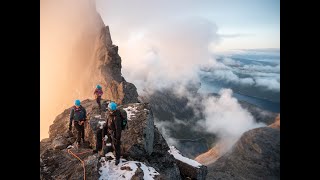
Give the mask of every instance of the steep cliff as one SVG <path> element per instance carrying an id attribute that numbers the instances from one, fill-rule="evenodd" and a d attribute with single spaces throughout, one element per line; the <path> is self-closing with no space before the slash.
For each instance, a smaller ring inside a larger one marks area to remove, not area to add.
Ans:
<path id="1" fill-rule="evenodd" d="M 96 41 L 94 58 L 97 62 L 95 69 L 95 75 L 94 75 L 96 82 L 101 84 L 105 93 L 103 98 L 114 101 L 119 104 L 134 103 L 138 102 L 138 95 L 137 90 L 134 84 L 127 82 L 124 78 L 121 73 L 121 58 L 118 53 L 118 46 L 112 44 L 112 42 L 109 27 L 107 26 L 103 26 L 98 37 Z"/>

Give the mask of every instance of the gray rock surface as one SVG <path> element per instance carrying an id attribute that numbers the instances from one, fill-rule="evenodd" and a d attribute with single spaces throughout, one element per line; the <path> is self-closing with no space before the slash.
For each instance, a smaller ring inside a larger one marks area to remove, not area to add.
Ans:
<path id="1" fill-rule="evenodd" d="M 94 56 L 97 61 L 96 69 L 97 69 L 95 77 L 96 77 L 95 81 L 100 83 L 104 91 L 103 98 L 114 101 L 119 104 L 135 103 L 139 102 L 138 99 L 138 95 L 137 90 L 134 84 L 127 82 L 124 78 L 121 73 L 121 58 L 118 53 L 118 46 L 112 44 L 112 42 L 109 27 L 107 26 L 103 26 L 98 37 L 97 36 L 95 52 Z"/>
<path id="2" fill-rule="evenodd" d="M 217 161 L 210 165 L 208 165 L 208 172 L 207 179 L 241 179 L 245 180 L 252 179 L 280 179 L 280 130 L 268 127 L 262 127 L 245 132 L 242 136 L 234 146 L 231 151 L 220 157 Z"/>

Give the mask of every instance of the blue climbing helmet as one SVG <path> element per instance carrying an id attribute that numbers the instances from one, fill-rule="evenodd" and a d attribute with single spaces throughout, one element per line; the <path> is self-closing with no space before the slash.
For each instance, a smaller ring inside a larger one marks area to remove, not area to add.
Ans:
<path id="1" fill-rule="evenodd" d="M 115 111 L 117 108 L 117 104 L 113 102 L 111 102 L 108 104 L 108 108 L 112 111 Z"/>
<path id="2" fill-rule="evenodd" d="M 99 84 L 97 85 L 96 86 L 97 89 L 101 89 L 101 87 Z"/>
<path id="3" fill-rule="evenodd" d="M 75 100 L 75 103 L 73 103 L 77 106 L 80 106 L 81 103 L 79 99 Z"/>

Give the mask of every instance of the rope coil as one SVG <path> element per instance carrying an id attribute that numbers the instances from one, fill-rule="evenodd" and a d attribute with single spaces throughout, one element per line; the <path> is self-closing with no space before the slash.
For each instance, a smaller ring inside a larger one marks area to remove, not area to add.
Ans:
<path id="1" fill-rule="evenodd" d="M 90 152 L 92 151 L 86 151 L 79 153 L 73 153 L 70 149 L 66 150 L 68 151 L 68 153 L 76 158 L 81 162 L 83 169 L 84 173 L 83 178 L 84 176 L 84 180 L 86 179 L 85 176 L 86 178 L 85 173 L 85 164 L 83 160 L 79 157 L 77 156 L 83 154 Z"/>

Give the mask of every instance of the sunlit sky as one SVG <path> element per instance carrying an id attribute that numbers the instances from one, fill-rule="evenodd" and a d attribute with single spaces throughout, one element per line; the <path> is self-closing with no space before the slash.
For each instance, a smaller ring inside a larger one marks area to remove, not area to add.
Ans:
<path id="1" fill-rule="evenodd" d="M 199 17 L 207 20 L 213 23 L 217 26 L 217 32 L 222 39 L 216 47 L 217 50 L 242 49 L 271 48 L 280 48 L 280 0 L 196 0 L 163 0 L 159 1 L 141 0 L 132 1 L 124 0 L 96 0 L 97 9 L 106 25 L 110 26 L 114 42 L 122 34 L 118 33 L 118 29 L 126 30 L 140 29 L 152 24 L 162 23 L 170 19 L 186 19 L 195 17 Z"/>

